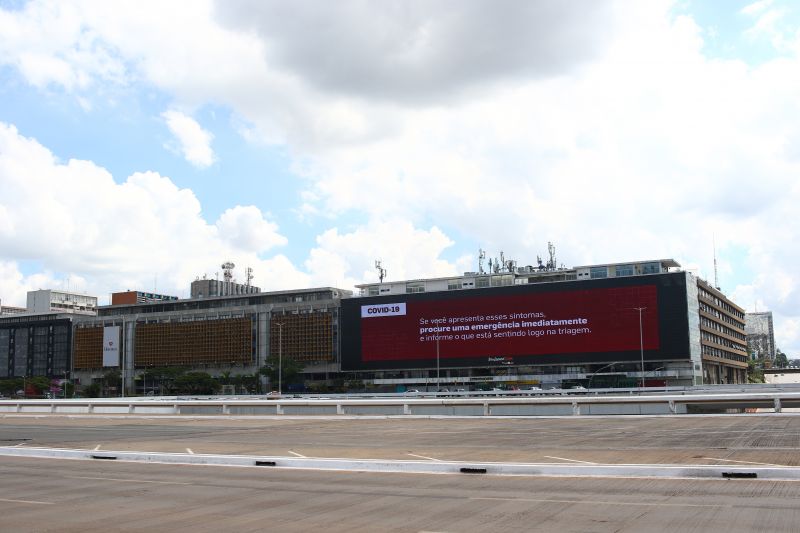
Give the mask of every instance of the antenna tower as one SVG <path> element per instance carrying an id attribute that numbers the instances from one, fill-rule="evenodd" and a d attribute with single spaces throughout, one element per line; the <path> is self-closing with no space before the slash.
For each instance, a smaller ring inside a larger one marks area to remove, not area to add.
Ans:
<path id="1" fill-rule="evenodd" d="M 717 290 L 721 290 L 718 282 L 718 273 L 715 242 L 715 237 L 716 236 L 712 235 L 713 260 L 714 276 L 714 286 Z"/>
<path id="2" fill-rule="evenodd" d="M 235 266 L 235 264 L 229 261 L 227 261 L 220 266 L 223 270 L 223 275 L 224 281 L 228 282 L 232 282 L 233 276 L 232 271 Z"/>
<path id="3" fill-rule="evenodd" d="M 485 260 L 486 253 L 485 251 L 479 248 L 478 263 L 478 271 L 479 275 L 484 273 L 483 264 L 484 258 Z"/>
<path id="4" fill-rule="evenodd" d="M 246 286 L 249 288 L 254 277 L 253 274 L 253 270 L 251 267 L 247 267 L 246 270 Z"/>
<path id="5" fill-rule="evenodd" d="M 548 242 L 548 247 L 549 259 L 547 263 L 547 270 L 557 270 L 557 263 L 556 259 L 555 246 L 552 242 Z"/>
<path id="6" fill-rule="evenodd" d="M 379 276 L 380 283 L 382 283 L 386 276 L 387 271 L 381 265 L 381 261 L 376 259 L 375 264 L 375 268 L 377 269 Z"/>

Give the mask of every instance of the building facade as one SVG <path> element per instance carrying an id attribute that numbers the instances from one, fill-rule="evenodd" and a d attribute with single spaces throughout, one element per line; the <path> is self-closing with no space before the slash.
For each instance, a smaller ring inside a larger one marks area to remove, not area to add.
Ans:
<path id="1" fill-rule="evenodd" d="M 64 377 L 71 367 L 72 314 L 44 313 L 40 314 L 12 315 L 0 318 L 0 378 L 7 378 L 37 376 Z"/>
<path id="2" fill-rule="evenodd" d="M 751 359 L 763 359 L 765 363 L 771 366 L 775 359 L 776 352 L 776 348 L 774 336 L 773 319 L 772 312 L 763 312 L 747 313 L 745 316 L 745 328 L 747 344 Z"/>
<path id="3" fill-rule="evenodd" d="M 47 313 L 51 312 L 62 313 L 71 313 L 88 315 L 92 315 L 96 314 L 98 303 L 97 297 L 60 290 L 41 289 L 27 292 L 27 310 L 32 313 Z"/>
<path id="4" fill-rule="evenodd" d="M 116 292 L 111 294 L 111 305 L 135 304 L 152 303 L 170 301 L 177 301 L 179 297 L 148 292 L 138 291 L 125 291 L 123 292 Z"/>

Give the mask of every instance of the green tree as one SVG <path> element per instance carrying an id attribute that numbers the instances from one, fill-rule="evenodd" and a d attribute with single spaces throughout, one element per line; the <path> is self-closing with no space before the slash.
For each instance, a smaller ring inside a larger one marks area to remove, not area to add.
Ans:
<path id="1" fill-rule="evenodd" d="M 101 387 L 100 383 L 94 382 L 84 387 L 82 391 L 82 395 L 87 398 L 95 398 L 100 396 L 101 392 Z"/>
<path id="2" fill-rule="evenodd" d="M 293 384 L 299 381 L 300 374 L 304 368 L 304 365 L 289 356 L 283 356 L 280 361 L 278 355 L 273 355 L 267 358 L 266 365 L 260 368 L 259 374 L 266 376 L 269 380 L 272 387 L 277 388 L 279 377 L 279 365 L 282 384 L 283 389 L 289 384 Z"/>
<path id="3" fill-rule="evenodd" d="M 747 375 L 748 383 L 764 383 L 765 380 L 763 370 L 763 358 L 756 359 L 750 358 L 748 361 L 748 370 Z"/>
<path id="4" fill-rule="evenodd" d="M 786 368 L 788 365 L 788 358 L 785 353 L 783 353 L 780 349 L 776 349 L 775 362 L 774 366 L 777 368 Z"/>
<path id="5" fill-rule="evenodd" d="M 176 392 L 180 394 L 212 394 L 219 388 L 219 383 L 209 374 L 205 372 L 187 372 L 175 378 L 173 385 Z"/>

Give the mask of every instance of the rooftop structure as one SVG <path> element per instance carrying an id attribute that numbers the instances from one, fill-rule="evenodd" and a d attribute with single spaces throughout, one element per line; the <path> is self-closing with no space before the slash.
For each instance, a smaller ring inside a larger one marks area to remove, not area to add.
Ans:
<path id="1" fill-rule="evenodd" d="M 34 313 L 46 313 L 50 312 L 71 313 L 89 315 L 95 315 L 98 303 L 97 297 L 65 291 L 46 289 L 27 292 L 27 311 Z"/>
<path id="2" fill-rule="evenodd" d="M 112 293 L 111 298 L 111 305 L 133 304 L 142 303 L 151 303 L 165 301 L 173 301 L 178 300 L 178 297 L 147 292 L 128 290 L 130 291 Z"/>

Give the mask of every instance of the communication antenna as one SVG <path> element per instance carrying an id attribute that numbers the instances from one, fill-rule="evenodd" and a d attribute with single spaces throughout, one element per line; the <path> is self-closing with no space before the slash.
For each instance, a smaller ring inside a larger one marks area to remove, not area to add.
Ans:
<path id="1" fill-rule="evenodd" d="M 483 263 L 486 254 L 485 251 L 479 248 L 478 263 L 478 272 L 480 274 L 484 274 Z"/>
<path id="2" fill-rule="evenodd" d="M 504 257 L 504 253 L 501 249 L 500 254 L 500 259 L 501 271 L 506 269 L 506 262 Z"/>
<path id="3" fill-rule="evenodd" d="M 384 269 L 381 265 L 381 261 L 376 259 L 375 263 L 375 267 L 378 271 L 380 283 L 382 283 L 387 273 L 386 269 Z"/>
<path id="4" fill-rule="evenodd" d="M 552 242 L 548 242 L 548 247 L 549 259 L 547 265 L 547 270 L 557 270 L 557 263 L 556 259 L 555 246 Z"/>
<path id="5" fill-rule="evenodd" d="M 718 273 L 716 253 L 715 242 L 715 237 L 712 233 L 713 260 L 714 276 L 714 285 L 717 290 L 721 290 L 718 282 Z"/>
<path id="6" fill-rule="evenodd" d="M 254 277 L 253 274 L 253 270 L 251 267 L 247 267 L 246 270 L 246 286 L 249 288 Z"/>
<path id="7" fill-rule="evenodd" d="M 235 268 L 235 264 L 229 261 L 227 261 L 220 266 L 223 270 L 223 277 L 225 282 L 231 282 L 233 278 L 232 270 Z"/>

